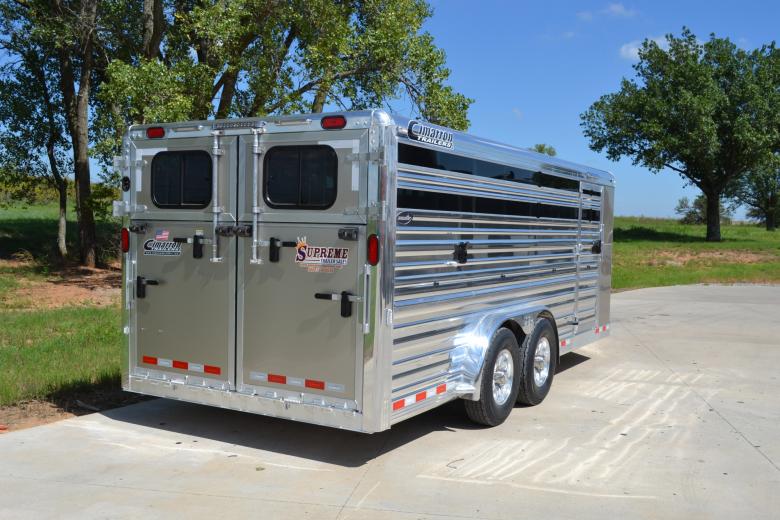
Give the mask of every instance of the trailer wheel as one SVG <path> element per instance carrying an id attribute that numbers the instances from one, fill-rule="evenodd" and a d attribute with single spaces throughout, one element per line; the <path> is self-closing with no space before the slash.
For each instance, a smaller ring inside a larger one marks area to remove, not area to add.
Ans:
<path id="1" fill-rule="evenodd" d="M 504 422 L 514 407 L 518 390 L 518 376 L 520 372 L 521 364 L 520 350 L 514 333 L 506 328 L 501 328 L 494 334 L 485 359 L 479 401 L 465 401 L 465 409 L 468 416 L 474 422 L 489 426 L 495 426 Z"/>
<path id="2" fill-rule="evenodd" d="M 555 328 L 549 319 L 543 318 L 538 321 L 531 334 L 527 335 L 520 348 L 520 352 L 522 363 L 522 368 L 519 374 L 519 389 L 517 397 L 517 403 L 529 405 L 536 405 L 541 403 L 549 392 L 557 366 L 558 355 Z"/>

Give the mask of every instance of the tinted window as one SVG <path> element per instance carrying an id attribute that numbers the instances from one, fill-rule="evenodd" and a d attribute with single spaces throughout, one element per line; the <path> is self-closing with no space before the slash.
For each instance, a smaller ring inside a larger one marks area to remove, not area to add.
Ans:
<path id="1" fill-rule="evenodd" d="M 282 146 L 272 148 L 266 153 L 264 170 L 265 174 L 264 193 L 266 201 L 271 207 L 293 209 L 326 209 L 334 203 L 337 195 L 338 160 L 335 151 L 327 146 Z"/>
<path id="2" fill-rule="evenodd" d="M 568 219 L 576 220 L 578 216 L 578 208 L 572 207 L 487 198 L 436 192 L 432 192 L 404 189 L 398 189 L 397 205 L 398 209 L 416 209 L 471 213 L 479 213 L 547 218 Z"/>
<path id="3" fill-rule="evenodd" d="M 579 191 L 579 181 L 519 168 L 461 156 L 445 152 L 399 143 L 398 148 L 398 162 L 403 163 L 455 172 L 534 185 L 571 191 Z"/>
<path id="4" fill-rule="evenodd" d="M 210 203 L 212 195 L 212 167 L 211 158 L 206 151 L 171 151 L 157 153 L 152 160 L 151 182 L 152 186 L 152 199 L 155 205 L 161 208 L 186 209 L 193 209 L 204 208 Z"/>

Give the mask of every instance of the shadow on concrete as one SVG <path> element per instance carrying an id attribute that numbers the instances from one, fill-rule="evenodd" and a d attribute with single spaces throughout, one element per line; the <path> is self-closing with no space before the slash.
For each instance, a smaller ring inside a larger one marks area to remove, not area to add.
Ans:
<path id="1" fill-rule="evenodd" d="M 453 401 L 393 426 L 391 430 L 371 435 L 212 407 L 164 399 L 156 400 L 102 412 L 104 416 L 113 420 L 181 434 L 183 443 L 190 445 L 203 438 L 247 448 L 262 450 L 348 467 L 359 467 L 373 459 L 435 431 L 450 431 L 481 428 L 467 419 L 461 400 Z"/>
<path id="2" fill-rule="evenodd" d="M 591 359 L 589 357 L 576 352 L 570 352 L 560 357 L 559 363 L 557 367 L 556 374 L 563 372 Z"/>
<path id="3" fill-rule="evenodd" d="M 164 399 L 156 399 L 134 405 L 101 412 L 105 416 L 113 420 L 181 434 L 183 443 L 194 443 L 203 438 L 242 447 L 267 451 L 348 467 L 358 467 L 377 457 L 394 450 L 436 431 L 451 431 L 487 428 L 471 422 L 465 414 L 462 401 L 456 400 L 397 424 L 387 431 L 370 435 L 213 407 Z M 570 353 L 562 356 L 557 372 L 562 372 L 591 359 L 578 353 Z M 513 414 L 523 413 L 521 405 L 516 405 Z"/>

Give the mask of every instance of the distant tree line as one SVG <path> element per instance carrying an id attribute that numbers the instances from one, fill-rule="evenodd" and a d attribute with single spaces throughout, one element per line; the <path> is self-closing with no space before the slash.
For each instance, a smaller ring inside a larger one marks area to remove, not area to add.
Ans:
<path id="1" fill-rule="evenodd" d="M 702 191 L 708 240 L 719 242 L 722 200 L 731 199 L 749 207 L 749 216 L 764 222 L 769 230 L 777 226 L 780 185 L 780 52 L 773 42 L 753 50 L 741 49 L 728 39 L 712 36 L 703 43 L 686 27 L 680 36 L 668 35 L 663 45 L 648 39 L 641 46 L 634 79 L 623 79 L 619 91 L 601 97 L 581 116 L 583 130 L 593 150 L 606 152 L 608 158 L 616 161 L 624 156 L 656 173 L 667 169 L 675 172 Z"/>
<path id="2" fill-rule="evenodd" d="M 411 102 L 418 118 L 460 129 L 468 128 L 467 112 L 472 101 L 446 84 L 449 76 L 445 54 L 420 27 L 433 14 L 426 0 L 0 0 L 0 185 L 18 187 L 31 179 L 41 179 L 57 189 L 60 209 L 58 252 L 66 256 L 65 225 L 69 182 L 73 180 L 78 227 L 79 261 L 87 266 L 96 264 L 95 211 L 105 210 L 105 184 L 92 183 L 90 158 L 99 160 L 106 184 L 117 180 L 109 169 L 128 124 L 323 111 L 327 106 L 348 110 L 390 105 L 402 97 Z M 12 191 L 24 196 L 24 189 Z"/>

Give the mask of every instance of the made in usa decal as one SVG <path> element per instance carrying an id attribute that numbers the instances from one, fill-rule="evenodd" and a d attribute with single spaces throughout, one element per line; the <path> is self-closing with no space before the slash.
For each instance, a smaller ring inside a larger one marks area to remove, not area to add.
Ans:
<path id="1" fill-rule="evenodd" d="M 298 237 L 296 247 L 295 263 L 311 272 L 334 272 L 349 264 L 349 248 L 309 245 L 306 237 Z"/>

